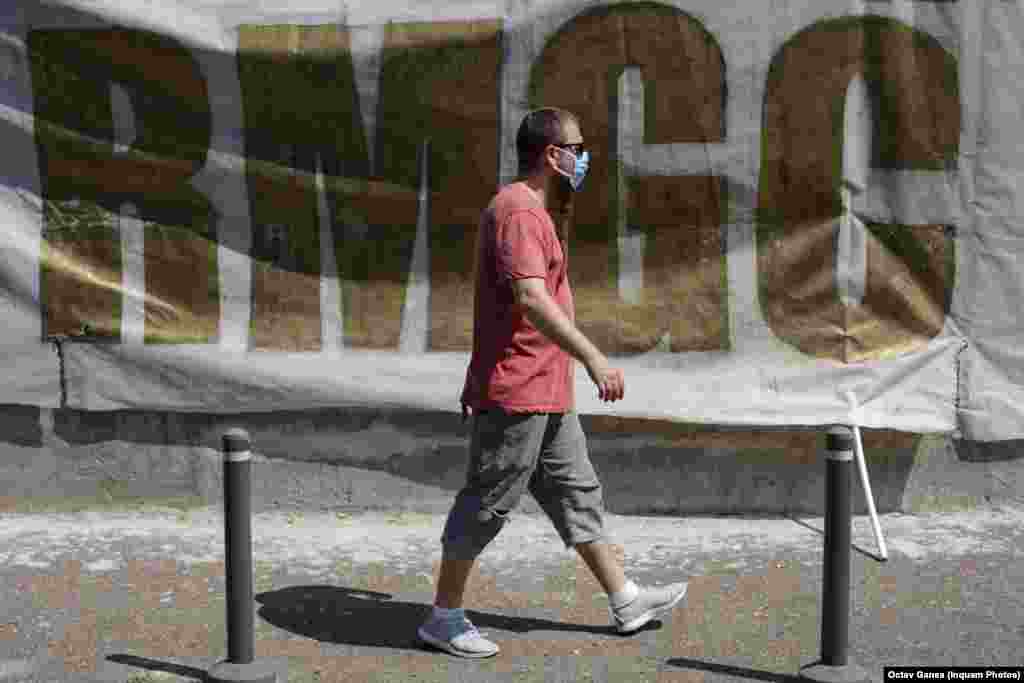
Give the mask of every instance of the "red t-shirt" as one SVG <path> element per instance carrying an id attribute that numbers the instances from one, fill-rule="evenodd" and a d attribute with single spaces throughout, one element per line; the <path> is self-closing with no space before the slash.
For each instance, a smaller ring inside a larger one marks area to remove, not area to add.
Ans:
<path id="1" fill-rule="evenodd" d="M 503 186 L 481 217 L 477 257 L 478 263 L 475 293 L 473 349 L 461 402 L 477 410 L 499 407 L 507 412 L 567 412 L 574 409 L 573 358 L 536 328 L 526 317 L 522 308 L 515 303 L 511 283 L 516 278 L 543 277 L 548 291 L 570 320 L 574 321 L 573 299 L 567 275 L 567 261 L 550 215 L 523 182 Z"/>

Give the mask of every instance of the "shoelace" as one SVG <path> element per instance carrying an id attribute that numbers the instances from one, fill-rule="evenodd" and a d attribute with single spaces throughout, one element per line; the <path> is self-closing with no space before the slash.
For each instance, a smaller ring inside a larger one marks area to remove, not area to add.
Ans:
<path id="1" fill-rule="evenodd" d="M 467 617 L 463 619 L 464 624 L 468 626 L 466 634 L 473 635 L 480 637 L 484 637 L 486 634 L 480 631 Z"/>
<path id="2" fill-rule="evenodd" d="M 612 611 L 620 611 L 628 607 L 633 604 L 640 596 L 639 591 L 631 600 L 621 605 L 615 607 L 609 606 Z"/>

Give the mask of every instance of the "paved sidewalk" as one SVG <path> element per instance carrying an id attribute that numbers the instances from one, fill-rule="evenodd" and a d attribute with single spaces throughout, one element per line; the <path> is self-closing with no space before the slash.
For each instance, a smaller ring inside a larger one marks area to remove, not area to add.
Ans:
<path id="1" fill-rule="evenodd" d="M 575 554 L 565 550 L 545 518 L 517 515 L 484 555 L 468 595 L 469 617 L 503 649 L 495 659 L 466 661 L 420 646 L 414 633 L 432 601 L 444 515 L 312 512 L 258 513 L 253 523 L 256 588 L 257 653 L 287 667 L 287 681 L 653 682 L 783 681 L 819 657 L 823 518 L 609 517 L 609 529 L 623 550 L 628 574 L 642 584 L 690 580 L 689 596 L 670 617 L 626 638 L 611 631 L 605 597 Z M 100 511 L 75 514 L 0 514 L 0 681 L 193 681 L 226 656 L 222 515 L 216 507 L 179 515 L 172 510 Z M 851 659 L 880 679 L 885 665 L 1024 665 L 1024 523 L 1024 507 L 999 506 L 968 512 L 916 515 L 888 514 L 880 518 L 891 559 L 879 564 L 868 517 L 855 518 L 852 569 Z"/>

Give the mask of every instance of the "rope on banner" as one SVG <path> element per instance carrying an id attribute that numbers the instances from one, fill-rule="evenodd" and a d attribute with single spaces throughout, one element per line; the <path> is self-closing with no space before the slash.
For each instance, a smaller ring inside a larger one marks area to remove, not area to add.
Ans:
<path id="1" fill-rule="evenodd" d="M 888 561 L 888 554 L 877 513 L 868 474 L 859 424 L 859 415 L 860 409 L 853 391 L 847 391 L 845 395 L 850 405 L 851 425 L 854 437 L 855 453 L 860 478 L 871 520 L 881 561 Z"/>

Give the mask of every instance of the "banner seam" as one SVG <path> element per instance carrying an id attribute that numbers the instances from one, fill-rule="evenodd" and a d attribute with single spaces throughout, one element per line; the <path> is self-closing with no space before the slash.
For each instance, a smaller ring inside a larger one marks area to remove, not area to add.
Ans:
<path id="1" fill-rule="evenodd" d="M 961 381 L 962 363 L 961 357 L 970 345 L 966 339 L 962 339 L 961 345 L 955 356 L 955 390 L 954 399 L 955 421 L 955 430 L 952 436 L 955 439 L 962 439 L 964 434 L 962 427 L 963 415 L 961 403 L 962 387 Z"/>
<path id="2" fill-rule="evenodd" d="M 67 387 L 64 352 L 62 343 L 65 339 L 63 335 L 54 335 L 45 339 L 53 343 L 57 352 L 59 369 L 60 399 L 60 408 L 67 408 Z"/>

